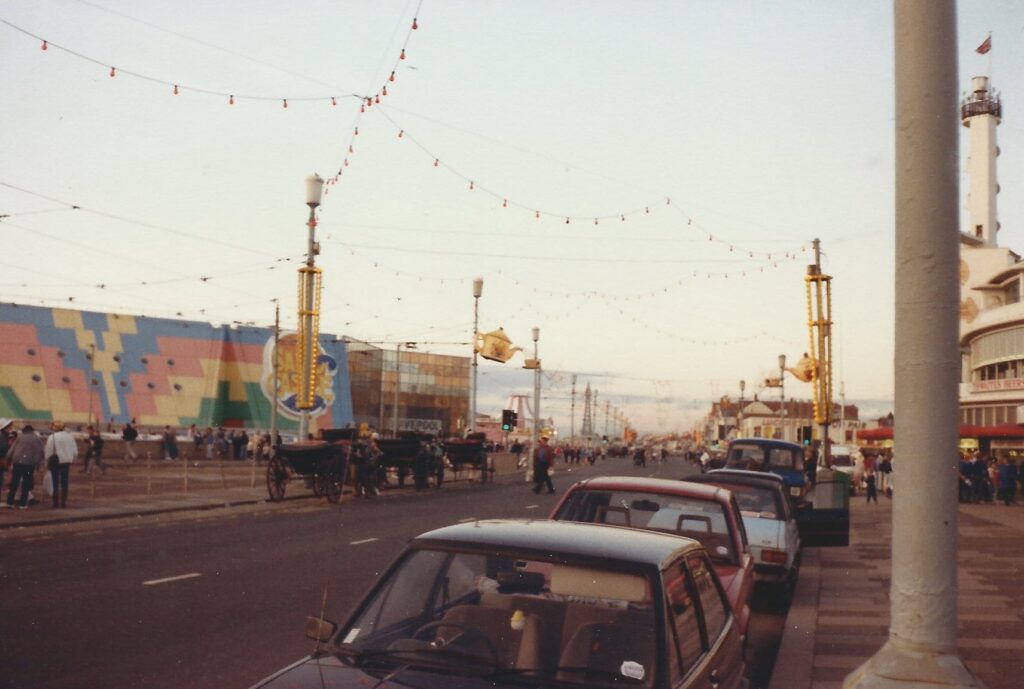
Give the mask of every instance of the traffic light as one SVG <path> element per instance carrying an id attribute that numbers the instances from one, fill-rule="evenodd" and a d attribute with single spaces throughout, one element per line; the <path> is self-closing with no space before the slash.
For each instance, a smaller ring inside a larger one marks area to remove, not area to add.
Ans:
<path id="1" fill-rule="evenodd" d="M 807 446 L 811 445 L 813 437 L 812 425 L 801 426 L 800 433 L 800 438 L 803 445 Z"/>
<path id="2" fill-rule="evenodd" d="M 502 431 L 510 431 L 513 429 L 515 422 L 515 412 L 512 410 L 506 409 L 502 411 Z"/>

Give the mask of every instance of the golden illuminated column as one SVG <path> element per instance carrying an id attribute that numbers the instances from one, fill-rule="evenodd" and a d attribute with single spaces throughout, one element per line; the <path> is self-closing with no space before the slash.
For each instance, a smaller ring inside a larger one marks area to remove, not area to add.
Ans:
<path id="1" fill-rule="evenodd" d="M 315 257 L 319 252 L 319 246 L 315 239 L 316 216 L 315 211 L 320 204 L 323 181 L 316 173 L 306 178 L 306 203 L 309 208 L 307 260 L 299 272 L 298 346 L 295 354 L 301 357 L 300 376 L 300 387 L 297 406 L 300 411 L 299 441 L 306 440 L 309 430 L 310 411 L 315 404 L 316 378 L 316 355 L 318 348 L 319 322 L 319 309 L 321 282 L 321 271 L 315 265 Z"/>

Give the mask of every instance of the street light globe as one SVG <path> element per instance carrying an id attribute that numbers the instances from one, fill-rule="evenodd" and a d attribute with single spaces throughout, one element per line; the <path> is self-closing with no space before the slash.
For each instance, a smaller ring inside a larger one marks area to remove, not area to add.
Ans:
<path id="1" fill-rule="evenodd" d="M 306 204 L 312 208 L 316 208 L 320 205 L 324 180 L 318 174 L 314 174 L 306 178 L 305 182 L 306 186 Z"/>
<path id="2" fill-rule="evenodd" d="M 784 354 L 780 354 L 778 358 L 779 365 L 780 369 L 784 369 L 785 368 L 786 360 L 786 355 Z"/>
<path id="3" fill-rule="evenodd" d="M 539 327 L 533 327 L 532 330 L 532 340 L 536 343 L 539 339 Z"/>
<path id="4" fill-rule="evenodd" d="M 743 393 L 745 389 L 745 380 L 740 380 L 739 382 L 739 386 L 741 393 Z"/>
<path id="5" fill-rule="evenodd" d="M 476 298 L 480 298 L 482 294 L 483 284 L 483 277 L 478 277 L 473 280 L 473 296 Z"/>

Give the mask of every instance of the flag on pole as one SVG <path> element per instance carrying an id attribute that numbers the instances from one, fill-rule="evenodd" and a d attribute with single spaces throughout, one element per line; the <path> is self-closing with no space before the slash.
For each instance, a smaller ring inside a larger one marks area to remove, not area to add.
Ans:
<path id="1" fill-rule="evenodd" d="M 992 47 L 992 38 L 990 34 L 981 45 L 976 48 L 976 52 L 983 55 L 988 53 Z"/>

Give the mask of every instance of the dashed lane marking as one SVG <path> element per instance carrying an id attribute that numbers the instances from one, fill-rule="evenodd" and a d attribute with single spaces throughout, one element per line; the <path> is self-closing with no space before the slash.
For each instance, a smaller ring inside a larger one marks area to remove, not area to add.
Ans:
<path id="1" fill-rule="evenodd" d="M 148 586 L 155 585 L 188 579 L 200 577 L 201 573 L 189 573 L 186 574 L 163 578 L 145 581 L 141 584 Z"/>
<path id="2" fill-rule="evenodd" d="M 478 521 L 476 517 L 467 517 L 469 518 L 465 518 L 458 520 L 458 523 L 465 523 L 474 521 Z"/>
<path id="3" fill-rule="evenodd" d="M 364 539 L 350 542 L 350 545 L 359 545 L 374 542 L 380 540 L 377 538 L 367 538 L 369 539 Z"/>
<path id="4" fill-rule="evenodd" d="M 538 504 L 534 504 L 532 505 L 528 505 L 524 508 L 528 510 L 540 508 Z"/>

